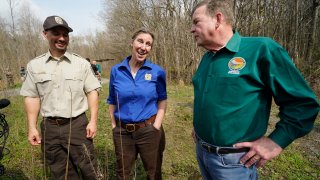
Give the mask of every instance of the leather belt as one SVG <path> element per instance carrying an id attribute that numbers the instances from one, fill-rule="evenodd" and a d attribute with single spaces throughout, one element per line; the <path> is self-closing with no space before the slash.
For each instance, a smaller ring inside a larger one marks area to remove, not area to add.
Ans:
<path id="1" fill-rule="evenodd" d="M 148 119 L 144 121 L 136 123 L 124 123 L 120 121 L 116 124 L 120 123 L 122 128 L 126 129 L 127 132 L 134 132 L 148 125 L 149 124 L 153 124 L 156 117 L 156 115 L 151 116 L 149 119 Z"/>
<path id="2" fill-rule="evenodd" d="M 82 115 L 85 113 L 83 113 L 79 115 L 78 116 L 69 118 L 59 117 L 45 117 L 45 120 L 55 124 L 58 125 L 62 125 L 70 123 L 72 120 L 76 119 Z"/>
<path id="3" fill-rule="evenodd" d="M 251 149 L 249 148 L 233 148 L 219 147 L 210 145 L 206 143 L 197 136 L 199 135 L 195 135 L 197 140 L 201 145 L 202 148 L 206 150 L 206 151 L 210 153 L 221 154 L 225 154 L 238 153 L 247 152 Z"/>
<path id="4" fill-rule="evenodd" d="M 201 145 L 202 147 L 203 148 L 210 153 L 223 154 L 239 153 L 246 152 L 247 152 L 251 149 L 249 148 L 227 148 L 221 147 L 211 146 L 207 144 L 202 143 Z"/>

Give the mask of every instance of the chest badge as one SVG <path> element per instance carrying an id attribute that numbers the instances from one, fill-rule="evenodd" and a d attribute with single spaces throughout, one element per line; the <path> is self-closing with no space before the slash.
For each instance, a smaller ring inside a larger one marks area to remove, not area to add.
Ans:
<path id="1" fill-rule="evenodd" d="M 145 74 L 145 80 L 150 81 L 152 78 L 152 74 L 147 74 L 149 73 Z"/>
<path id="2" fill-rule="evenodd" d="M 246 66 L 246 62 L 245 59 L 244 59 L 241 57 L 235 57 L 231 59 L 228 63 L 229 70 L 228 74 L 240 74 L 240 70 L 241 70 Z"/>

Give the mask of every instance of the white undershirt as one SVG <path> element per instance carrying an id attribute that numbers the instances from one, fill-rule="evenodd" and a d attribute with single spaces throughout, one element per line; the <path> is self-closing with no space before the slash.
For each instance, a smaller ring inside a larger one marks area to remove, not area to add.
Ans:
<path id="1" fill-rule="evenodd" d="M 133 79 L 135 79 L 137 72 L 131 72 L 131 73 L 133 77 Z"/>

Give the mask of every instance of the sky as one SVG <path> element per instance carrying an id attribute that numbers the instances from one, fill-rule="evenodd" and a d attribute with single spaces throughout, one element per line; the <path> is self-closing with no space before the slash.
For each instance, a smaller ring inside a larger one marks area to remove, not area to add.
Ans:
<path id="1" fill-rule="evenodd" d="M 56 15 L 60 16 L 67 21 L 70 27 L 74 30 L 71 34 L 78 35 L 83 35 L 96 32 L 102 30 L 103 26 L 99 19 L 99 14 L 103 8 L 102 1 L 104 0 L 11 0 L 17 3 L 16 14 L 20 7 L 24 3 L 28 3 L 30 8 L 37 18 L 44 22 L 45 18 L 52 15 Z M 9 9 L 8 0 L 0 0 L 0 17 L 10 22 L 10 13 Z"/>

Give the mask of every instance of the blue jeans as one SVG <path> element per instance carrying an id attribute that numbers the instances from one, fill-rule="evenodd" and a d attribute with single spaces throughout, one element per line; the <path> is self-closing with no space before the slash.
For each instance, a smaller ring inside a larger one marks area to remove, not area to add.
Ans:
<path id="1" fill-rule="evenodd" d="M 247 152 L 236 153 L 224 154 L 210 153 L 200 145 L 203 143 L 210 145 L 199 138 L 197 138 L 196 149 L 196 154 L 202 177 L 205 180 L 257 180 L 258 178 L 257 171 L 255 165 L 248 168 L 239 162 L 241 157 Z"/>

